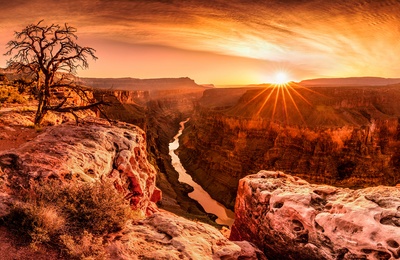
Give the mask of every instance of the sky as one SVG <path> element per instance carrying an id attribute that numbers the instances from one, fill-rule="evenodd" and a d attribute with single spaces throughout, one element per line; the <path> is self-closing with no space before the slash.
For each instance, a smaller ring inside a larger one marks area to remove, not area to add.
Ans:
<path id="1" fill-rule="evenodd" d="M 254 84 L 274 81 L 275 75 L 284 72 L 290 80 L 299 81 L 303 79 L 326 77 L 374 76 L 385 77 L 400 77 L 400 0 L 217 0 L 211 1 L 179 0 L 13 0 L 0 0 L 1 7 L 0 32 L 0 53 L 6 53 L 6 43 L 13 38 L 14 31 L 19 31 L 29 24 L 36 23 L 43 19 L 45 24 L 68 24 L 78 29 L 78 41 L 80 45 L 94 48 L 99 59 L 90 63 L 89 69 L 77 72 L 79 77 L 129 77 L 140 78 L 189 77 L 201 84 L 229 85 L 238 84 Z M 0 55 L 0 67 L 6 67 L 7 56 Z"/>

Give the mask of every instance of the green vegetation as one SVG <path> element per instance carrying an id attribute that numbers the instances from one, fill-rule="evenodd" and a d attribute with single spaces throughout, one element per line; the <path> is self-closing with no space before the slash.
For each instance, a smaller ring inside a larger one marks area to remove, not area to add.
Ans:
<path id="1" fill-rule="evenodd" d="M 20 201 L 11 206 L 10 213 L 3 218 L 3 222 L 11 228 L 16 230 L 29 239 L 33 248 L 42 243 L 55 245 L 61 247 L 73 258 L 86 259 L 102 259 L 105 255 L 103 240 L 104 235 L 121 230 L 128 220 L 136 217 L 130 207 L 128 201 L 123 198 L 122 194 L 118 193 L 110 182 L 81 183 L 67 184 L 54 180 L 34 184 L 31 190 L 20 194 Z"/>

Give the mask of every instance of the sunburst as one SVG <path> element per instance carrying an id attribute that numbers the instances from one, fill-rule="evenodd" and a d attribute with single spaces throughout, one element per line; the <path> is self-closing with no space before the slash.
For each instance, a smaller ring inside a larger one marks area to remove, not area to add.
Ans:
<path id="1" fill-rule="evenodd" d="M 287 77 L 283 77 L 283 75 L 278 77 L 284 83 L 278 83 L 270 84 L 261 91 L 247 102 L 247 104 L 253 102 L 263 96 L 266 96 L 263 101 L 259 103 L 257 111 L 254 115 L 255 118 L 259 118 L 264 109 L 268 106 L 272 106 L 272 111 L 270 115 L 271 120 L 274 121 L 278 109 L 282 109 L 284 116 L 284 121 L 289 124 L 289 113 L 293 113 L 289 109 L 289 104 L 291 109 L 294 109 L 302 121 L 306 126 L 306 122 L 300 108 L 299 107 L 298 103 L 302 102 L 303 103 L 310 107 L 312 106 L 311 102 L 298 90 L 304 90 L 318 95 L 322 95 L 321 94 L 308 88 L 302 86 L 294 82 L 288 82 Z"/>

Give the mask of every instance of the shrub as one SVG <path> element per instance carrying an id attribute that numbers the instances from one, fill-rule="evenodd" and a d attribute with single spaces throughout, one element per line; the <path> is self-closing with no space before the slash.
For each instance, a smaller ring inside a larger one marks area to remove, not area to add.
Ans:
<path id="1" fill-rule="evenodd" d="M 110 182 L 81 183 L 67 184 L 62 184 L 56 181 L 51 181 L 40 185 L 36 185 L 34 188 L 35 199 L 42 203 L 53 204 L 63 212 L 67 217 L 68 221 L 67 225 L 70 232 L 82 232 L 86 230 L 95 234 L 104 234 L 114 232 L 122 228 L 128 219 L 132 218 L 133 214 L 128 202 L 123 198 L 122 194 L 119 194 Z"/>
<path id="2" fill-rule="evenodd" d="M 136 217 L 130 207 L 128 201 L 124 199 L 122 194 L 118 193 L 111 182 L 79 183 L 67 184 L 54 180 L 49 180 L 45 182 L 33 184 L 32 189 L 24 193 L 20 194 L 20 201 L 11 206 L 9 214 L 2 218 L 4 222 L 30 238 L 31 245 L 35 246 L 40 243 L 46 243 L 50 242 L 58 243 L 60 247 L 65 247 L 67 252 L 74 257 L 84 257 L 87 259 L 97 259 L 101 258 L 104 252 L 98 248 L 103 247 L 101 236 L 120 230 L 128 220 Z M 95 258 L 89 258 L 91 254 Z"/>
<path id="3" fill-rule="evenodd" d="M 21 104 L 26 102 L 26 99 L 19 93 L 17 88 L 10 86 L 1 86 L 0 89 L 0 103 L 5 103 L 3 102 L 12 103 L 17 103 Z"/>
<path id="4" fill-rule="evenodd" d="M 54 206 L 38 205 L 31 203 L 16 202 L 10 209 L 10 214 L 5 217 L 7 223 L 9 224 L 15 229 L 23 233 L 23 235 L 28 235 L 31 239 L 33 247 L 34 246 L 39 243 L 48 242 L 58 234 L 62 233 L 65 227 L 65 219 Z"/>

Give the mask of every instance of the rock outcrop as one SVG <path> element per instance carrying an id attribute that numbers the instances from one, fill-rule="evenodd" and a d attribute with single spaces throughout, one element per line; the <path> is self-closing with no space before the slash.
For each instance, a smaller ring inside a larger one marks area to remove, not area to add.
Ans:
<path id="1" fill-rule="evenodd" d="M 236 217 L 231 234 L 231 239 L 253 241 L 271 259 L 400 259 L 400 187 L 392 187 L 380 186 L 356 190 L 335 187 L 324 185 L 313 185 L 297 177 L 287 175 L 281 172 L 261 171 L 254 175 L 250 175 L 240 180 L 237 199 L 235 207 Z"/>
<path id="2" fill-rule="evenodd" d="M 212 96 L 213 92 L 222 97 L 222 91 L 207 90 L 181 137 L 180 156 L 183 165 L 199 184 L 215 199 L 233 209 L 239 179 L 249 174 L 254 174 L 263 169 L 283 171 L 300 177 L 312 183 L 326 184 L 353 188 L 381 185 L 395 185 L 400 182 L 400 107 L 396 100 L 400 99 L 400 92 L 397 86 L 389 87 L 363 87 L 317 88 L 306 90 L 300 87 L 296 90 L 308 100 L 309 104 L 293 93 L 293 99 L 296 100 L 297 108 L 293 106 L 290 97 L 286 95 L 286 107 L 282 103 L 282 97 L 278 95 L 275 118 L 272 117 L 276 97 L 267 89 L 250 90 L 244 94 L 235 106 L 228 108 L 218 107 L 218 101 Z M 228 104 L 226 96 L 219 104 Z M 237 100 L 237 94 L 233 94 L 232 99 Z M 285 119 L 285 108 L 289 116 Z"/>
<path id="3" fill-rule="evenodd" d="M 153 166 L 147 161 L 146 142 L 145 133 L 136 126 L 122 123 L 115 126 L 110 126 L 107 121 L 95 119 L 91 120 L 87 119 L 78 126 L 71 124 L 49 127 L 40 135 L 18 148 L 0 153 L 0 167 L 3 172 L 2 177 L 8 189 L 16 190 L 29 187 L 29 183 L 34 180 L 45 180 L 51 178 L 61 179 L 67 181 L 98 181 L 104 179 L 111 179 L 118 191 L 122 192 L 129 201 L 133 209 L 140 210 L 147 215 L 157 210 L 155 203 L 161 199 L 161 192 L 156 186 L 156 172 Z"/>
<path id="4" fill-rule="evenodd" d="M 113 239 L 108 248 L 111 259 L 206 259 L 236 259 L 261 260 L 266 259 L 263 253 L 258 249 L 248 242 L 244 241 L 234 242 L 228 240 L 217 230 L 213 227 L 203 223 L 190 221 L 167 212 L 162 211 L 154 214 L 150 217 L 129 226 L 123 231 L 122 235 Z"/>

